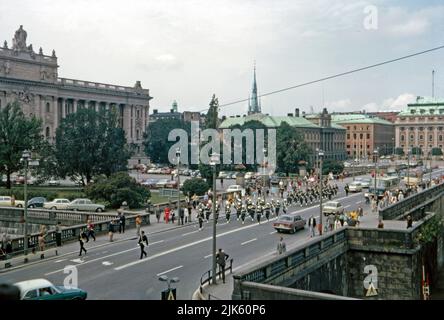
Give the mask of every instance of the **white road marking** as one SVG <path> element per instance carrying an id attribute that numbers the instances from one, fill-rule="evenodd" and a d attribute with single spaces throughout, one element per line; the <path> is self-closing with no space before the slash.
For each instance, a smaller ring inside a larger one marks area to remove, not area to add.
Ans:
<path id="1" fill-rule="evenodd" d="M 53 263 L 58 263 L 68 260 L 66 259 L 59 259 L 61 260 L 57 260 Z"/>
<path id="2" fill-rule="evenodd" d="M 362 201 L 358 201 L 358 202 L 355 203 L 358 204 L 362 203 Z"/>
<path id="3" fill-rule="evenodd" d="M 102 251 L 102 254 L 108 253 L 107 249 L 106 251 Z"/>
<path id="4" fill-rule="evenodd" d="M 181 264 L 180 266 L 173 268 L 158 274 L 155 276 L 160 276 L 164 274 L 168 273 L 172 271 L 174 271 L 183 267 Z"/>
<path id="5" fill-rule="evenodd" d="M 243 245 L 253 242 L 257 240 L 257 238 L 255 238 L 250 240 L 249 240 L 242 243 L 240 244 Z"/>
<path id="6" fill-rule="evenodd" d="M 269 233 L 270 235 L 273 234 L 277 233 L 277 231 L 274 231 Z"/>
<path id="7" fill-rule="evenodd" d="M 196 231 L 189 232 L 182 235 L 183 236 L 184 236 L 195 233 L 199 232 L 199 230 L 194 230 Z"/>
<path id="8" fill-rule="evenodd" d="M 204 259 L 206 259 L 213 256 L 211 255 L 213 254 L 210 254 L 204 257 Z"/>
<path id="9" fill-rule="evenodd" d="M 155 242 L 149 243 L 149 245 L 152 245 L 164 242 L 164 240 L 160 240 Z"/>
<path id="10" fill-rule="evenodd" d="M 109 266 L 113 264 L 113 262 L 105 261 L 104 262 L 103 260 L 102 265 Z"/>
<path id="11" fill-rule="evenodd" d="M 83 262 L 85 261 L 80 258 L 76 258 L 78 259 L 74 259 L 70 260 L 71 262 L 80 263 L 85 263 Z"/>
<path id="12" fill-rule="evenodd" d="M 109 257 L 115 256 L 123 253 L 139 249 L 140 250 L 139 246 L 138 248 L 134 248 L 118 252 L 105 256 L 90 260 L 85 261 L 80 265 L 83 265 L 91 263 L 96 261 L 105 259 Z M 57 273 L 64 271 L 64 269 L 59 269 L 45 274 L 45 276 L 51 275 Z M 77 260 L 79 259 L 74 259 Z M 71 261 L 73 261 L 72 259 Z"/>
<path id="13" fill-rule="evenodd" d="M 344 206 L 344 210 L 345 209 L 351 206 L 352 205 L 346 205 L 348 206 Z"/>

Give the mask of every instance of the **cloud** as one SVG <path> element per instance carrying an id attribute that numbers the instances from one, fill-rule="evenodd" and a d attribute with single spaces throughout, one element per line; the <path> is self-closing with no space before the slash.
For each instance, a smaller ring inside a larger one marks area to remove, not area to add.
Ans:
<path id="1" fill-rule="evenodd" d="M 326 105 L 327 109 L 331 109 L 333 111 L 350 111 L 346 109 L 350 109 L 348 108 L 352 107 L 352 102 L 350 98 L 346 98 L 348 99 L 344 99 L 330 102 L 326 102 Z"/>
<path id="2" fill-rule="evenodd" d="M 409 93 L 404 93 L 395 98 L 388 98 L 383 100 L 382 103 L 371 102 L 364 105 L 362 109 L 368 112 L 385 111 L 399 111 L 403 109 L 410 103 L 414 102 L 416 99 L 416 95 Z"/>
<path id="3" fill-rule="evenodd" d="M 424 17 L 415 17 L 410 20 L 404 23 L 395 25 L 390 27 L 389 31 L 392 35 L 403 36 L 413 36 L 420 35 L 428 31 L 430 24 Z"/>

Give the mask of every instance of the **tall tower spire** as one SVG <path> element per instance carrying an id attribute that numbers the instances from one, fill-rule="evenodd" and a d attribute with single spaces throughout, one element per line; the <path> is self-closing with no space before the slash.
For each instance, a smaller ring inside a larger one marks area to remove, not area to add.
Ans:
<path id="1" fill-rule="evenodd" d="M 261 113 L 261 109 L 259 103 L 257 92 L 256 72 L 256 63 L 254 63 L 254 76 L 253 83 L 252 92 L 251 96 L 249 100 L 249 107 L 248 114 L 250 114 Z"/>

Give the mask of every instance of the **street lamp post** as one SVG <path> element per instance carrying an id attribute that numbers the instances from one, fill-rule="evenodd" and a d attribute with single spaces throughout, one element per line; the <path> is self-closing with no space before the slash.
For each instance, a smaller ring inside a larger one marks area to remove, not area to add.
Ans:
<path id="1" fill-rule="evenodd" d="M 432 153 L 432 149 L 429 151 L 430 155 L 430 160 L 429 164 L 430 166 L 429 171 L 430 169 L 429 176 L 429 183 L 430 181 L 429 187 L 433 186 L 432 185 L 432 155 L 433 157 Z"/>
<path id="2" fill-rule="evenodd" d="M 263 188 L 262 193 L 264 201 L 265 201 L 265 188 L 266 190 L 265 183 L 265 175 L 266 169 L 265 171 L 266 163 L 266 155 L 267 149 L 265 148 L 263 148 L 263 153 L 264 157 L 263 162 Z"/>
<path id="3" fill-rule="evenodd" d="M 31 152 L 27 150 L 25 150 L 24 152 L 23 150 L 21 161 L 24 162 L 25 166 L 24 185 L 24 255 L 26 256 L 28 252 L 28 222 L 27 215 L 28 217 L 27 192 L 27 181 L 28 169 L 29 161 L 31 157 Z"/>
<path id="4" fill-rule="evenodd" d="M 178 223 L 179 225 L 181 220 L 180 211 L 180 176 L 179 171 L 180 163 L 181 149 L 179 148 L 176 149 L 177 165 L 177 191 L 178 195 L 177 210 L 178 219 Z"/>
<path id="5" fill-rule="evenodd" d="M 377 149 L 373 151 L 374 156 L 375 168 L 374 176 L 375 180 L 374 185 L 375 195 L 375 199 L 377 202 L 378 198 L 377 185 L 377 180 L 378 158 L 378 149 Z"/>
<path id="6" fill-rule="evenodd" d="M 410 187 L 410 158 L 411 148 L 408 148 L 407 153 L 407 189 L 411 188 Z"/>
<path id="7" fill-rule="evenodd" d="M 217 197 L 216 192 L 216 166 L 219 161 L 220 154 L 213 153 L 210 160 L 210 164 L 213 168 L 213 200 L 212 204 L 213 224 L 213 232 L 212 239 L 213 243 L 212 246 L 213 255 L 212 268 L 212 282 L 213 284 L 217 284 L 216 275 L 216 201 Z"/>
<path id="8" fill-rule="evenodd" d="M 168 287 L 167 292 L 168 290 L 168 295 L 171 291 L 171 283 L 178 283 L 180 281 L 178 277 L 168 278 L 168 276 L 164 275 L 160 275 L 162 276 L 159 276 L 158 280 L 163 281 L 161 282 L 166 282 Z M 168 297 L 167 298 L 168 300 Z"/>
<path id="9" fill-rule="evenodd" d="M 322 168 L 324 153 L 322 150 L 319 150 L 318 154 L 319 162 L 319 168 L 320 192 L 320 219 L 319 223 L 320 225 L 319 234 L 322 235 L 323 233 L 323 192 L 322 194 L 323 188 L 323 183 Z"/>

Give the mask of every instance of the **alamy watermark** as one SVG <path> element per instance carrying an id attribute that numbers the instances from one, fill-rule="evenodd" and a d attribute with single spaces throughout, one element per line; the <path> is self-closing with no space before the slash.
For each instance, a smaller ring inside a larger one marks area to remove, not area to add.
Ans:
<path id="1" fill-rule="evenodd" d="M 363 13 L 366 15 L 363 22 L 363 25 L 366 30 L 377 30 L 378 28 L 378 9 L 375 5 L 369 5 L 364 8 Z"/>
<path id="2" fill-rule="evenodd" d="M 178 159 L 177 150 L 180 149 L 180 158 L 179 160 L 181 164 L 211 164 L 211 154 L 221 155 L 222 150 L 222 158 L 218 159 L 217 163 L 228 164 L 262 164 L 266 163 L 268 168 L 272 170 L 276 169 L 276 129 L 245 129 L 242 131 L 239 129 L 221 129 L 223 130 L 209 129 L 201 130 L 198 121 L 191 121 L 191 140 L 186 131 L 182 129 L 175 129 L 171 131 L 168 136 L 168 141 L 178 141 L 169 149 L 168 156 L 170 163 L 177 164 Z M 243 142 L 245 138 L 245 160 L 243 163 Z M 265 143 L 265 132 L 267 136 L 267 143 Z"/>

